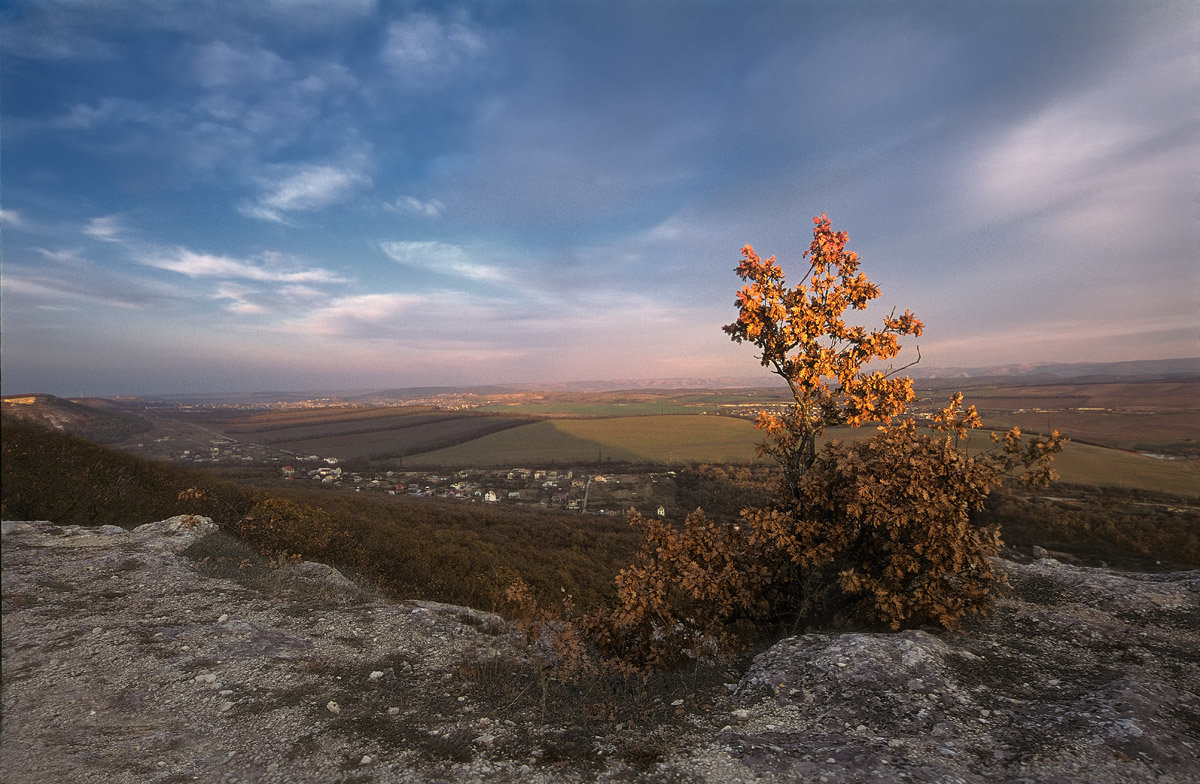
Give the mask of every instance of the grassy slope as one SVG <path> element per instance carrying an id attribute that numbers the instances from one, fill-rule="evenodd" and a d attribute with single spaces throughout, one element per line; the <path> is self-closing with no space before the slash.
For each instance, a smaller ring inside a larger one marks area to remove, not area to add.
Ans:
<path id="1" fill-rule="evenodd" d="M 1200 498 L 1200 466 L 1194 461 L 1164 461 L 1129 452 L 1085 444 L 1069 443 L 1055 461 L 1055 467 L 1064 482 L 1114 487 L 1144 489 Z"/>
<path id="2" fill-rule="evenodd" d="M 512 505 L 469 504 L 340 492 L 293 483 L 258 486 L 219 480 L 205 473 L 134 456 L 5 415 L 0 437 L 3 460 L 0 464 L 0 511 L 4 519 L 49 520 L 61 524 L 134 526 L 180 514 L 199 514 L 211 517 L 223 528 L 271 550 L 281 537 L 289 539 L 285 551 L 345 567 L 370 577 L 386 592 L 401 598 L 424 598 L 493 610 L 504 606 L 504 589 L 518 576 L 530 583 L 544 597 L 567 592 L 585 606 L 601 605 L 613 589 L 613 577 L 630 559 L 641 537 L 624 519 L 573 515 Z M 268 522 L 255 506 L 266 499 L 282 504 L 288 513 Z M 314 521 L 323 521 L 340 534 L 330 539 L 313 528 Z M 179 497 L 188 488 L 202 488 L 204 497 Z"/>

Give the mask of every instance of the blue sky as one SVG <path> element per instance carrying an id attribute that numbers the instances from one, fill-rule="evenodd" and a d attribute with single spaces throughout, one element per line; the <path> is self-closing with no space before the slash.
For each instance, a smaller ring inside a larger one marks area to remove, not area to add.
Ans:
<path id="1" fill-rule="evenodd" d="M 1200 7 L 1193 2 L 618 2 L 420 2 L 285 0 L 259 2 L 44 0 L 7 3 L 0 12 L 0 307 L 3 393 L 113 394 L 322 389 L 683 377 L 765 380 L 749 346 L 732 344 L 719 328 L 733 319 L 739 249 L 748 242 L 798 276 L 815 214 L 827 213 L 884 293 L 866 324 L 893 308 L 913 310 L 928 328 L 918 343 L 926 367 L 1164 358 L 1200 355 L 1200 53 Z"/>

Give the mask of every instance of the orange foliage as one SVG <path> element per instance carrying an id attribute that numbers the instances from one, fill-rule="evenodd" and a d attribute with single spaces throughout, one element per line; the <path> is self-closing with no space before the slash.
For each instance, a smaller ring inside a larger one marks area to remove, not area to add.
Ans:
<path id="1" fill-rule="evenodd" d="M 881 292 L 859 269 L 859 256 L 846 250 L 847 232 L 833 232 L 827 216 L 814 217 L 813 241 L 803 255 L 811 263 L 800 284 L 790 289 L 774 256 L 762 260 L 750 245 L 744 246 L 737 274 L 747 282 L 737 294 L 738 319 L 723 328 L 735 342 L 751 342 L 761 350 L 760 363 L 787 382 L 796 401 L 784 414 L 762 413 L 757 426 L 767 434 L 759 452 L 776 458 L 783 465 L 789 488 L 794 492 L 799 479 L 815 459 L 815 441 L 826 426 L 887 422 L 904 411 L 907 403 L 915 398 L 911 378 L 893 376 L 894 371 L 865 371 L 865 366 L 875 360 L 890 360 L 900 352 L 899 335 L 922 335 L 923 325 L 909 310 L 897 317 L 893 309 L 880 328 L 871 332 L 861 326 L 848 326 L 843 317 L 847 309 L 864 310 Z"/>

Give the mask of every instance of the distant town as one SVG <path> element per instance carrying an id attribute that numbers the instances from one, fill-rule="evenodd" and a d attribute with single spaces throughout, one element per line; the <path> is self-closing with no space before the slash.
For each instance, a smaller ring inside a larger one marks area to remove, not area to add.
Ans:
<path id="1" fill-rule="evenodd" d="M 207 449 L 190 448 L 168 453 L 171 459 L 183 464 L 275 467 L 283 481 L 307 482 L 352 491 L 487 503 L 523 504 L 590 514 L 617 515 L 626 513 L 631 507 L 648 514 L 665 515 L 674 494 L 674 470 L 645 473 L 602 473 L 572 469 L 519 467 L 496 469 L 468 469 L 445 472 L 390 470 L 350 470 L 336 457 L 292 454 L 266 446 L 215 436 Z M 168 446 L 169 436 L 153 439 L 157 447 Z"/>

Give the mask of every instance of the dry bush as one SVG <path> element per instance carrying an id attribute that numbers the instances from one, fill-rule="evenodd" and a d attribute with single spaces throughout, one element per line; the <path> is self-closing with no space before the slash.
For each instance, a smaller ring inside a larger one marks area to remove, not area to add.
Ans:
<path id="1" fill-rule="evenodd" d="M 612 660 L 633 669 L 659 670 L 716 657 L 751 638 L 761 623 L 779 612 L 780 588 L 794 570 L 781 559 L 767 560 L 758 557 L 752 546 L 748 529 L 739 524 L 712 520 L 699 509 L 687 517 L 682 526 L 666 520 L 630 513 L 631 523 L 641 529 L 646 539 L 634 562 L 616 577 L 617 599 L 614 609 L 594 612 L 588 619 L 589 638 Z"/>
<path id="2" fill-rule="evenodd" d="M 311 559 L 335 554 L 349 537 L 346 532 L 340 530 L 323 508 L 298 503 L 290 498 L 268 497 L 259 501 L 237 523 L 238 533 L 256 545 L 263 554 L 278 557 L 294 556 Z"/>
<path id="3" fill-rule="evenodd" d="M 947 432 L 937 435 L 918 431 L 911 420 L 883 428 L 871 439 L 848 443 L 830 442 L 800 482 L 798 503 L 786 510 L 747 510 L 755 550 L 786 553 L 791 562 L 805 570 L 809 594 L 798 601 L 805 616 L 827 620 L 840 619 L 883 623 L 894 629 L 928 622 L 954 630 L 964 617 L 990 610 L 990 587 L 995 577 L 989 561 L 1002 547 L 998 527 L 973 525 L 971 517 L 1010 468 L 1024 466 L 1026 482 L 1048 482 L 1048 457 L 1061 448 L 1061 439 L 1025 441 L 1006 437 L 1003 448 L 971 457 L 962 446 L 966 427 L 979 425 L 973 409 L 963 413 L 958 395 L 942 413 L 938 425 Z"/>

